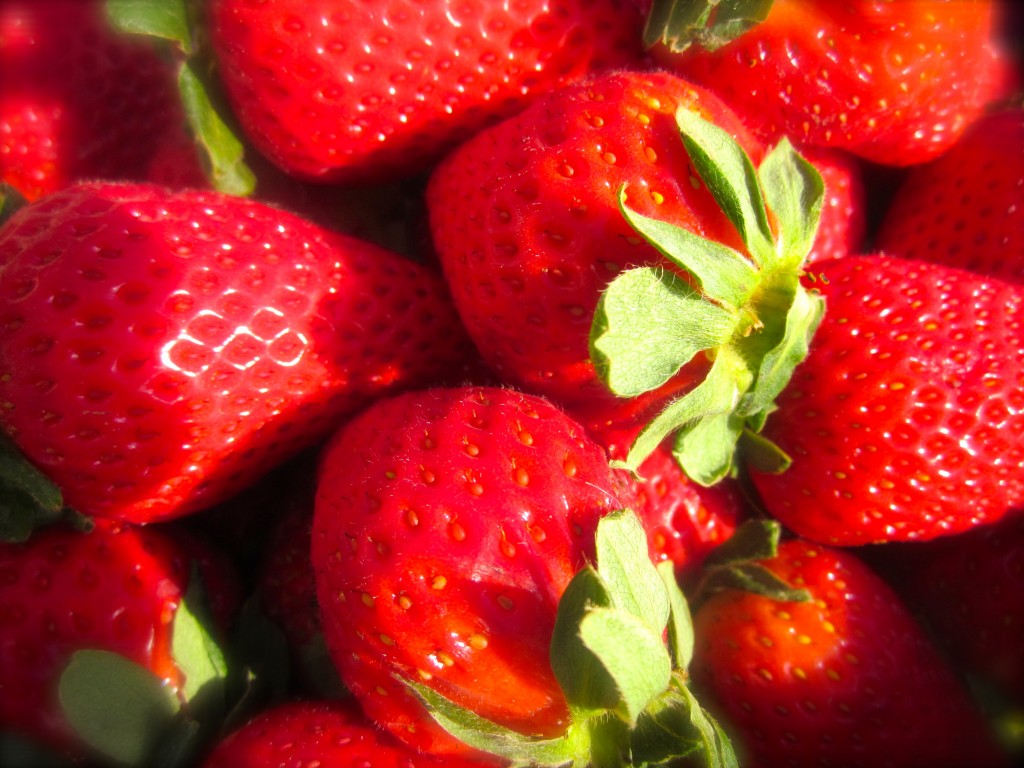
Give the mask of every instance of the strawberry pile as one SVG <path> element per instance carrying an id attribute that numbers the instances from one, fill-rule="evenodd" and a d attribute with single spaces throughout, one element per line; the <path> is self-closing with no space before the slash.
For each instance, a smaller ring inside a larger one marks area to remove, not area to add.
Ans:
<path id="1" fill-rule="evenodd" d="M 0 0 L 0 765 L 27 768 L 362 766 L 496 768 L 1011 766 L 1024 755 L 1024 13 L 1002 0 L 388 0 Z"/>

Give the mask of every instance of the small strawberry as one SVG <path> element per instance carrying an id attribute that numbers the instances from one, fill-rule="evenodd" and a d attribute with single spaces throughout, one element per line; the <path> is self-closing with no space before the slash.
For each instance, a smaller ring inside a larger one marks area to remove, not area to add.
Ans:
<path id="1" fill-rule="evenodd" d="M 203 542 L 169 528 L 137 528 L 97 519 L 94 529 L 86 533 L 56 525 L 36 532 L 26 543 L 0 543 L 0 730 L 18 733 L 78 757 L 89 751 L 77 727 L 82 721 L 75 703 L 90 696 L 68 676 L 77 652 L 104 652 L 141 666 L 174 698 L 187 706 L 191 671 L 184 663 L 175 637 L 183 605 L 189 592 L 193 564 L 198 565 L 212 612 L 222 635 L 238 604 L 238 586 L 232 567 Z"/>
<path id="2" fill-rule="evenodd" d="M 502 388 L 451 388 L 408 393 L 374 403 L 340 429 L 323 453 L 314 519 L 312 551 L 325 638 L 341 677 L 372 719 L 415 747 L 438 754 L 472 754 L 478 749 L 531 765 L 602 764 L 656 764 L 699 748 L 692 729 L 701 730 L 703 748 L 727 750 L 685 688 L 684 603 L 669 562 L 660 571 L 650 562 L 646 535 L 635 515 L 622 508 L 632 501 L 622 477 L 609 466 L 606 454 L 575 422 L 544 399 Z M 673 655 L 665 647 L 666 630 Z"/>
<path id="3" fill-rule="evenodd" d="M 920 767 L 995 766 L 1007 764 L 963 685 L 891 589 L 851 553 L 800 540 L 788 540 L 768 557 L 722 559 L 707 575 L 708 597 L 695 608 L 694 625 L 696 644 L 691 669 L 696 682 L 735 739 L 743 764 L 761 768 L 816 765 Z M 771 577 L 804 591 L 805 600 L 742 589 L 737 582 L 725 586 L 723 578 L 730 574 L 749 584 L 758 565 L 761 585 Z"/>
<path id="4" fill-rule="evenodd" d="M 839 3 L 828 0 L 786 0 L 718 6 L 717 0 L 657 0 L 644 35 L 656 58 L 678 73 L 718 94 L 738 110 L 755 117 L 768 135 L 786 134 L 796 143 L 842 148 L 881 164 L 904 166 L 927 161 L 948 149 L 1000 91 L 1005 53 L 997 43 L 1001 3 L 994 0 L 916 0 L 889 4 L 862 0 Z"/>
<path id="5" fill-rule="evenodd" d="M 148 42 L 119 35 L 107 24 L 103 0 L 5 0 L 0 6 L 0 69 L 4 74 L 3 94 L 0 98 L 0 180 L 10 183 L 30 201 L 85 178 L 142 180 L 167 126 L 183 120 L 171 67 Z"/>
<path id="6" fill-rule="evenodd" d="M 518 111 L 535 96 L 600 69 L 629 65 L 640 60 L 642 12 L 634 0 L 527 0 L 513 4 L 435 0 L 382 5 L 331 0 L 279 0 L 271 6 L 246 0 L 213 0 L 208 8 L 211 42 L 225 91 L 245 132 L 260 151 L 291 174 L 320 181 L 382 180 L 423 170 L 443 152 L 488 123 Z"/>
<path id="7" fill-rule="evenodd" d="M 323 766 L 327 768 L 468 768 L 499 764 L 465 760 L 448 756 L 443 759 L 420 754 L 376 728 L 351 701 L 293 701 L 280 704 L 260 713 L 219 742 L 202 764 L 203 768 L 269 768 L 273 766 Z"/>
<path id="8" fill-rule="evenodd" d="M 1024 296 L 1018 286 L 946 266 L 879 255 L 851 256 L 818 265 L 828 282 L 819 288 L 828 308 L 808 354 L 776 402 L 777 409 L 768 417 L 761 436 L 776 444 L 792 461 L 787 471 L 771 474 L 754 467 L 751 477 L 767 510 L 798 535 L 826 544 L 853 545 L 875 542 L 931 539 L 995 521 L 1024 503 L 1024 342 L 1019 329 L 1024 318 Z"/>
<path id="9" fill-rule="evenodd" d="M 272 467 L 328 435 L 342 417 L 381 394 L 422 383 L 460 363 L 469 348 L 441 279 L 418 265 L 365 242 L 328 231 L 281 210 L 241 198 L 203 191 L 172 192 L 149 185 L 95 183 L 74 186 L 20 210 L 0 231 L 0 403 L 0 424 L 29 459 L 61 486 L 67 504 L 80 512 L 142 522 L 176 517 L 212 505 L 247 486 Z"/>
<path id="10" fill-rule="evenodd" d="M 1024 109 L 1018 108 L 994 112 L 983 117 L 946 153 L 929 163 L 913 168 L 897 190 L 881 222 L 875 245 L 880 251 L 909 258 L 942 263 L 1023 284 L 1024 274 Z"/>

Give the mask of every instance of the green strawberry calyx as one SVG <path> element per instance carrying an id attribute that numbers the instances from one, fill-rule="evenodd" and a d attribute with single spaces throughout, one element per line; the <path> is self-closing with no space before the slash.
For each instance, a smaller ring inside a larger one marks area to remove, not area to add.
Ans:
<path id="1" fill-rule="evenodd" d="M 197 43 L 196 26 L 190 16 L 187 0 L 105 0 L 107 17 L 114 28 L 125 34 L 146 36 L 170 43 L 178 63 L 178 88 L 188 126 L 197 143 L 212 186 L 220 192 L 241 196 L 249 196 L 255 191 L 256 177 L 244 161 L 244 146 L 222 115 L 228 111 L 211 96 L 209 68 Z"/>
<path id="2" fill-rule="evenodd" d="M 728 43 L 765 20 L 774 0 L 654 0 L 644 29 L 644 43 L 649 48 L 661 44 L 674 53 L 682 52 L 693 44 L 710 52 Z"/>
<path id="3" fill-rule="evenodd" d="M 603 768 L 663 765 L 686 756 L 698 757 L 704 765 L 724 768 L 738 764 L 727 736 L 689 691 L 687 670 L 694 646 L 690 613 L 670 562 L 655 566 L 649 558 L 645 533 L 636 515 L 628 509 L 613 512 L 600 521 L 596 536 L 596 563 L 580 569 L 561 597 L 550 649 L 550 665 L 566 697 L 572 724 L 560 738 L 535 739 L 487 720 L 449 700 L 424 684 L 401 679 L 443 728 L 468 745 L 509 760 L 513 766 L 565 766 Z"/>
<path id="4" fill-rule="evenodd" d="M 626 206 L 626 189 L 619 191 L 620 210 L 631 226 L 681 272 L 658 267 L 638 267 L 621 272 L 604 290 L 594 314 L 590 337 L 590 353 L 596 372 L 612 393 L 623 398 L 635 397 L 665 384 L 685 365 L 704 356 L 710 364 L 705 379 L 665 407 L 638 434 L 625 460 L 615 464 L 636 473 L 643 460 L 669 435 L 675 433 L 674 453 L 685 472 L 695 481 L 708 486 L 735 472 L 734 456 L 739 445 L 760 470 L 780 471 L 788 466 L 788 458 L 758 434 L 797 365 L 806 357 L 811 339 L 825 311 L 822 298 L 802 285 L 803 265 L 815 239 L 825 188 L 819 172 L 783 138 L 755 169 L 749 157 L 727 132 L 684 107 L 675 117 L 687 152 L 700 178 L 743 239 L 746 254 L 672 224 L 641 215 Z"/>

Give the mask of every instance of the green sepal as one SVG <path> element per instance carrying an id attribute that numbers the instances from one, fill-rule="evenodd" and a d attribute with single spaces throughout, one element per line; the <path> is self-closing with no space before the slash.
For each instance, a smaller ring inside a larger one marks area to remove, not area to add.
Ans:
<path id="1" fill-rule="evenodd" d="M 686 710 L 690 717 L 690 722 L 698 736 L 704 764 L 708 768 L 739 768 L 739 763 L 728 736 L 716 720 L 703 708 L 689 689 L 680 685 L 677 689 L 679 695 L 687 702 Z"/>
<path id="2" fill-rule="evenodd" d="M 777 250 L 784 266 L 787 261 L 792 261 L 792 267 L 797 268 L 805 255 L 811 251 L 819 224 L 825 193 L 824 181 L 816 168 L 794 150 L 788 138 L 783 137 L 766 156 L 758 168 L 758 175 L 768 209 L 772 211 L 778 222 Z"/>
<path id="3" fill-rule="evenodd" d="M 108 19 L 117 30 L 127 34 L 136 34 L 172 41 L 186 54 L 193 53 L 193 45 L 187 10 L 184 0 L 106 0 L 106 14 Z"/>
<path id="4" fill-rule="evenodd" d="M 756 432 L 750 429 L 745 429 L 739 438 L 737 445 L 745 466 L 766 474 L 780 474 L 788 469 L 792 463 L 792 458 L 775 443 Z"/>
<path id="5" fill-rule="evenodd" d="M 747 154 L 726 131 L 687 108 L 681 106 L 676 113 L 676 121 L 688 154 L 700 177 L 724 213 L 736 229 L 757 265 L 765 269 L 776 267 L 775 247 L 757 172 Z"/>
<path id="6" fill-rule="evenodd" d="M 453 702 L 427 686 L 402 678 L 398 678 L 426 708 L 434 720 L 447 732 L 467 745 L 494 755 L 520 763 L 525 762 L 539 767 L 574 765 L 585 765 L 589 751 L 586 729 L 570 729 L 564 737 L 553 739 L 535 739 L 492 722 Z"/>
<path id="7" fill-rule="evenodd" d="M 679 430 L 674 439 L 673 454 L 686 475 L 696 483 L 708 487 L 733 474 L 737 442 L 744 428 L 743 418 L 733 411 L 710 415 L 697 423 Z"/>
<path id="8" fill-rule="evenodd" d="M 611 512 L 600 520 L 596 534 L 597 570 L 610 598 L 612 607 L 633 615 L 660 637 L 669 620 L 670 602 L 665 584 L 650 558 L 646 535 L 637 515 L 629 509 Z"/>
<path id="9" fill-rule="evenodd" d="M 0 227 L 2 227 L 15 213 L 26 205 L 27 201 L 21 193 L 13 186 L 6 182 L 0 182 Z"/>
<path id="10" fill-rule="evenodd" d="M 74 653 L 60 678 L 58 690 L 59 699 L 68 722 L 84 742 L 117 764 L 136 766 L 145 766 L 174 724 L 180 705 L 173 690 L 146 668 L 116 653 L 102 650 L 81 650 Z"/>
<path id="11" fill-rule="evenodd" d="M 204 589 L 197 565 L 193 563 L 190 580 L 184 596 L 175 612 L 172 625 L 172 656 L 184 679 L 181 690 L 190 718 L 200 723 L 220 724 L 225 713 L 225 683 L 228 671 L 223 652 L 209 630 L 212 621 Z"/>
<path id="12" fill-rule="evenodd" d="M 769 519 L 754 519 L 745 522 L 737 528 L 729 538 L 709 553 L 704 562 L 704 567 L 708 569 L 728 566 L 740 563 L 771 559 L 777 556 L 783 528 L 777 521 Z"/>
<path id="13" fill-rule="evenodd" d="M 650 268 L 635 268 L 620 274 L 602 294 L 595 312 L 590 342 L 590 355 L 598 374 L 613 393 L 621 397 L 633 397 L 656 388 L 665 383 L 700 351 L 723 344 L 733 335 L 738 321 L 735 314 L 707 301 L 683 279 L 669 271 Z"/>
<path id="14" fill-rule="evenodd" d="M 737 38 L 766 19 L 774 0 L 654 0 L 645 27 L 643 38 L 645 46 L 650 48 L 658 44 L 666 45 L 672 52 L 679 53 L 694 44 L 710 52 Z"/>
<path id="15" fill-rule="evenodd" d="M 674 564 L 667 560 L 657 564 L 657 570 L 665 586 L 670 606 L 670 616 L 668 624 L 668 639 L 673 661 L 673 667 L 677 670 L 687 670 L 693 655 L 695 639 L 691 615 L 687 601 L 677 581 Z"/>

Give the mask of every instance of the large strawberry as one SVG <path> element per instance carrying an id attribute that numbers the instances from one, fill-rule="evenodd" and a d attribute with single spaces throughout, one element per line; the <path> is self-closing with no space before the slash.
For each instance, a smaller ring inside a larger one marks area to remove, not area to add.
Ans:
<path id="1" fill-rule="evenodd" d="M 35 739 L 60 751 L 79 756 L 89 751 L 87 745 L 102 747 L 127 732 L 126 743 L 140 743 L 144 734 L 129 731 L 145 718 L 113 726 L 110 719 L 89 719 L 90 706 L 111 704 L 101 699 L 129 689 L 137 680 L 136 664 L 152 682 L 144 689 L 160 699 L 165 696 L 185 707 L 205 678 L 182 654 L 197 635 L 182 622 L 187 598 L 191 624 L 199 614 L 196 593 L 190 592 L 194 565 L 198 565 L 219 630 L 211 627 L 207 631 L 222 635 L 238 602 L 238 586 L 231 566 L 201 541 L 169 528 L 137 528 L 99 520 L 88 534 L 59 525 L 38 532 L 27 542 L 0 545 L 0 730 Z M 109 734 L 97 733 L 96 727 L 109 729 Z M 141 699 L 127 705 L 142 708 Z"/>
<path id="2" fill-rule="evenodd" d="M 542 98 L 520 114 L 477 135 L 449 155 L 434 172 L 427 191 L 433 237 L 464 324 L 498 375 L 558 401 L 590 427 L 629 426 L 660 411 L 658 423 L 643 434 L 644 449 L 631 452 L 628 462 L 633 467 L 676 426 L 689 424 L 689 470 L 703 479 L 719 477 L 729 469 L 728 448 L 748 417 L 765 412 L 812 331 L 821 306 L 799 283 L 802 265 L 812 246 L 823 194 L 821 176 L 784 141 L 766 155 L 736 114 L 710 93 L 667 73 L 609 74 Z"/>
<path id="3" fill-rule="evenodd" d="M 609 467 L 606 454 L 580 426 L 544 399 L 502 388 L 452 388 L 407 393 L 371 405 L 339 430 L 323 453 L 314 519 L 312 553 L 326 641 L 343 679 L 371 717 L 405 741 L 431 752 L 460 753 L 469 750 L 426 717 L 425 704 L 445 730 L 479 749 L 541 765 L 626 765 L 629 755 L 656 754 L 665 759 L 697 748 L 689 734 L 698 721 L 713 731 L 686 691 L 678 658 L 683 657 L 679 614 L 686 611 L 667 562 L 667 577 L 650 562 L 645 533 L 636 518 L 620 508 L 631 502 L 621 477 Z M 662 640 L 667 626 L 675 654 L 671 660 Z"/>
<path id="4" fill-rule="evenodd" d="M 912 169 L 897 190 L 881 222 L 874 245 L 880 250 L 899 256 L 941 263 L 1024 284 L 1024 107 L 994 112 L 981 118 L 950 150 L 931 162 Z"/>
<path id="5" fill-rule="evenodd" d="M 764 427 L 763 435 L 791 457 L 791 466 L 782 473 L 751 472 L 766 509 L 799 535 L 827 544 L 848 545 L 897 540 L 928 539 L 995 521 L 1024 503 L 1024 337 L 1019 333 L 1024 315 L 1024 295 L 1018 286 L 943 265 L 878 255 L 841 258 L 818 266 L 829 282 L 818 284 L 828 307 L 808 356 L 795 372 Z"/>
<path id="6" fill-rule="evenodd" d="M 221 79 L 242 127 L 260 151 L 290 173 L 312 179 L 339 181 L 371 177 L 378 180 L 422 170 L 445 150 L 492 120 L 516 112 L 537 95 L 599 69 L 628 65 L 641 57 L 642 12 L 634 0 L 561 0 L 555 3 L 540 0 L 503 4 L 441 0 L 382 4 L 320 0 L 280 0 L 271 5 L 243 0 L 213 0 L 208 9 L 211 37 Z"/>
<path id="7" fill-rule="evenodd" d="M 762 552 L 745 561 L 732 553 L 707 572 L 708 596 L 694 612 L 695 649 L 692 670 L 696 684 L 709 694 L 735 739 L 744 764 L 761 768 L 822 765 L 942 768 L 1007 765 L 963 685 L 891 589 L 853 554 L 800 540 L 781 543 L 775 553 Z M 766 588 L 762 593 L 741 588 L 738 584 L 770 584 L 771 577 L 804 591 L 803 602 Z"/>
<path id="8" fill-rule="evenodd" d="M 96 183 L 69 188 L 19 211 L 0 232 L 0 400 L 4 405 L 0 423 L 27 456 L 62 487 L 66 503 L 82 512 L 144 522 L 178 516 L 211 505 L 246 486 L 274 465 L 329 434 L 342 416 L 384 392 L 419 383 L 458 364 L 468 346 L 441 279 L 418 265 L 362 241 L 336 234 L 278 209 L 236 197 L 204 192 L 170 193 L 156 186 Z"/>
<path id="9" fill-rule="evenodd" d="M 863 0 L 838 3 L 828 0 L 783 0 L 718 6 L 717 0 L 658 0 L 645 34 L 660 61 L 724 98 L 737 109 L 754 117 L 769 135 L 784 134 L 798 142 L 843 148 L 879 163 L 904 166 L 934 158 L 950 147 L 998 92 L 1003 74 L 1002 53 L 996 43 L 1000 3 L 993 0 L 909 0 L 889 4 Z"/>
<path id="10" fill-rule="evenodd" d="M 117 35 L 104 16 L 104 0 L 5 0 L 0 6 L 0 67 L 4 80 L 0 101 L 0 180 L 10 183 L 31 200 L 83 178 L 144 179 L 150 162 L 168 125 L 183 120 L 175 92 L 173 71 L 149 42 Z"/>

